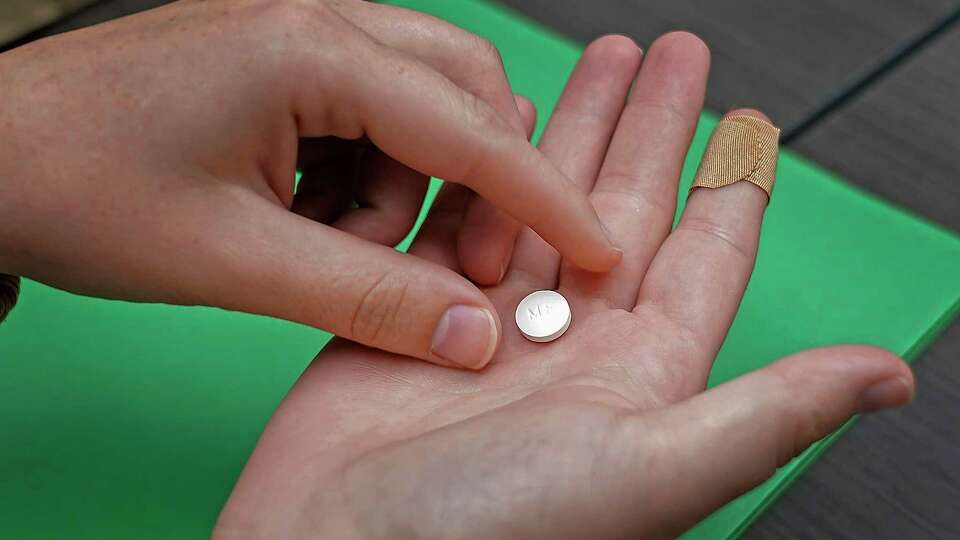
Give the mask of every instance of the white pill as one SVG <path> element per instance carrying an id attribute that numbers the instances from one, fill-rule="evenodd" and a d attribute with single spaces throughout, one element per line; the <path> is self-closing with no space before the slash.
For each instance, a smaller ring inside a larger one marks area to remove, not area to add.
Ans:
<path id="1" fill-rule="evenodd" d="M 539 342 L 550 342 L 560 337 L 568 328 L 572 319 L 571 311 L 567 301 L 560 293 L 550 290 L 540 290 L 527 295 L 518 305 L 515 316 L 516 324 L 525 337 L 532 341 Z"/>

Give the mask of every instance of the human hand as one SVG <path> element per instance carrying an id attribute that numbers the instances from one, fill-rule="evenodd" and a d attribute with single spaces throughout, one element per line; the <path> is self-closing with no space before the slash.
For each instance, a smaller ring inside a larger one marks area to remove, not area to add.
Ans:
<path id="1" fill-rule="evenodd" d="M 354 0 L 212 0 L 186 1 L 115 22 L 43 40 L 0 55 L 0 123 L 5 141 L 0 147 L 0 272 L 23 275 L 75 292 L 129 300 L 208 305 L 270 315 L 316 326 L 365 344 L 442 364 L 476 368 L 487 363 L 500 338 L 493 303 L 467 278 L 428 261 L 396 252 L 390 247 L 405 236 L 418 213 L 430 174 L 466 185 L 484 198 L 471 196 L 461 237 L 464 271 L 478 283 L 498 283 L 521 226 L 507 214 L 532 227 L 578 265 L 596 271 L 608 271 L 622 256 L 609 242 L 588 199 L 525 139 L 519 114 L 495 49 L 479 38 L 430 16 Z M 298 159 L 305 173 L 298 194 L 293 191 Z"/>
<path id="2" fill-rule="evenodd" d="M 710 367 L 728 330 L 752 270 L 767 194 L 748 182 L 692 192 L 677 228 L 671 232 L 679 174 L 702 107 L 710 53 L 690 34 L 673 33 L 653 43 L 640 68 L 641 52 L 623 37 L 604 37 L 587 48 L 539 145 L 590 197 L 607 227 L 625 251 L 623 262 L 608 275 L 589 274 L 575 268 L 528 230 L 521 234 L 506 279 L 485 291 L 504 316 L 504 343 L 487 369 L 479 373 L 440 369 L 339 340 L 319 354 L 272 418 L 218 521 L 215 538 L 628 538 L 676 536 L 715 509 L 769 477 L 781 465 L 855 414 L 903 404 L 911 398 L 914 384 L 910 369 L 892 354 L 871 347 L 841 346 L 803 352 L 705 392 Z M 575 319 L 559 340 L 544 345 L 525 340 L 510 321 L 515 305 L 531 290 L 557 288 L 569 299 Z M 466 199 L 462 188 L 446 185 L 412 252 L 456 269 L 456 237 Z"/>

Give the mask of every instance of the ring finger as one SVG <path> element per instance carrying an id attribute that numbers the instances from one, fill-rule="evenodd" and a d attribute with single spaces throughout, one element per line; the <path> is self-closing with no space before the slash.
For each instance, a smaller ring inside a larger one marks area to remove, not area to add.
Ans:
<path id="1" fill-rule="evenodd" d="M 701 390 L 718 351 L 731 325 L 753 270 L 763 216 L 769 199 L 766 191 L 748 181 L 740 181 L 733 184 L 713 189 L 699 188 L 691 193 L 678 225 L 659 250 L 641 286 L 635 311 L 658 314 L 671 320 L 686 331 L 697 348 L 689 358 L 692 365 L 684 372 L 686 379 L 698 382 L 698 387 L 691 390 Z M 727 115 L 752 116 L 769 123 L 764 114 L 751 110 L 738 110 Z"/>

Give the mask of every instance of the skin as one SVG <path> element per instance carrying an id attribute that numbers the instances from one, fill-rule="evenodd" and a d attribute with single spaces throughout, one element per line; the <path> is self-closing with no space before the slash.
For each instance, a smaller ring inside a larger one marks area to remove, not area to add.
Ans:
<path id="1" fill-rule="evenodd" d="M 603 37 L 589 46 L 572 76 L 539 147 L 587 195 L 624 254 L 621 264 L 605 275 L 582 271 L 527 228 L 520 233 L 504 280 L 483 290 L 502 316 L 503 344 L 482 373 L 443 369 L 338 339 L 317 356 L 270 421 L 219 519 L 213 538 L 666 538 L 676 536 L 716 508 L 769 477 L 782 464 L 856 414 L 904 404 L 913 396 L 914 381 L 908 366 L 888 352 L 865 346 L 841 346 L 802 352 L 706 392 L 707 375 L 734 316 L 753 267 L 767 194 L 750 183 L 693 191 L 678 226 L 671 231 L 680 169 L 702 107 L 710 52 L 691 34 L 674 33 L 658 38 L 645 56 L 627 37 Z M 474 215 L 468 191 L 448 184 L 411 251 L 422 258 L 464 273 L 458 237 Z M 545 345 L 524 340 L 511 321 L 517 301 L 535 289 L 558 289 L 571 303 L 575 320 L 564 337 Z M 527 101 L 517 100 L 522 120 L 529 131 L 535 113 Z M 765 118 L 755 110 L 734 111 Z"/>
<path id="2" fill-rule="evenodd" d="M 448 366 L 479 368 L 488 362 L 501 337 L 493 304 L 470 279 L 428 260 L 390 249 L 410 231 L 431 174 L 470 188 L 463 269 L 476 283 L 495 284 L 501 280 L 522 222 L 530 226 L 580 267 L 607 272 L 623 255 L 607 237 L 589 200 L 555 165 L 529 143 L 495 48 L 480 38 L 424 14 L 352 0 L 186 0 L 136 16 L 42 40 L 0 55 L 0 129 L 7 136 L 0 148 L 0 272 L 26 276 L 73 292 L 127 300 L 213 306 L 279 317 L 329 330 L 359 343 Z M 472 309 L 473 318 L 447 316 L 457 307 Z M 295 194 L 294 178 L 298 164 L 305 174 Z"/>

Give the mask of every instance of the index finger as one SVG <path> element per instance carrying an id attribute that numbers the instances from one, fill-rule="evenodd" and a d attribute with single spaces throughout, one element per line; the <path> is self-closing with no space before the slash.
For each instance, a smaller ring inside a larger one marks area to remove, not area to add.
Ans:
<path id="1" fill-rule="evenodd" d="M 577 266 L 595 272 L 607 272 L 620 260 L 622 253 L 608 238 L 591 203 L 583 193 L 487 103 L 460 88 L 441 74 L 414 59 L 365 37 L 337 72 L 340 76 L 331 88 L 328 71 L 312 75 L 336 99 L 320 100 L 309 83 L 299 102 L 301 136 L 318 136 L 327 133 L 351 139 L 364 134 L 386 154 L 420 172 L 468 186 L 495 205 L 534 230 Z M 333 111 L 324 103 L 348 104 L 349 118 Z M 330 117 L 339 117 L 339 133 L 329 133 Z"/>

